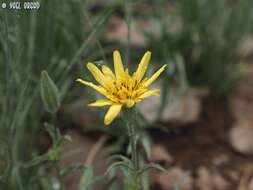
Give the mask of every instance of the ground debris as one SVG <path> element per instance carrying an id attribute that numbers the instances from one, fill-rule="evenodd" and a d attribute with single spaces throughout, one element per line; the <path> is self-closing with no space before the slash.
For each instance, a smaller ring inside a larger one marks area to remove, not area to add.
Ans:
<path id="1" fill-rule="evenodd" d="M 181 168 L 177 166 L 173 166 L 175 167 L 169 168 L 167 172 L 158 172 L 153 174 L 151 180 L 153 181 L 151 182 L 153 185 L 157 185 L 163 190 L 171 190 L 176 188 L 180 189 L 189 190 L 193 190 L 193 179 L 191 176 L 190 172 Z"/>
<path id="2" fill-rule="evenodd" d="M 253 66 L 244 64 L 243 67 L 247 67 L 241 79 L 238 83 L 228 95 L 228 104 L 230 108 L 231 113 L 235 120 L 229 133 L 230 142 L 232 146 L 235 150 L 245 154 L 253 154 L 253 142 L 252 138 L 253 134 L 253 84 Z"/>
<path id="3" fill-rule="evenodd" d="M 228 190 L 231 188 L 229 183 L 223 176 L 216 172 L 212 172 L 205 167 L 200 167 L 197 169 L 197 173 L 196 186 L 201 190 Z"/>

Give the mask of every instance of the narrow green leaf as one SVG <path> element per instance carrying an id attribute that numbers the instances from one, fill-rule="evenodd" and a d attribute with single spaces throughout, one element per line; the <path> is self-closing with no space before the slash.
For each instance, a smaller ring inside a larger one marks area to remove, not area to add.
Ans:
<path id="1" fill-rule="evenodd" d="M 44 123 L 44 125 L 46 129 L 46 130 L 48 133 L 50 137 L 53 141 L 56 139 L 55 128 L 54 126 L 48 123 Z"/>
<path id="2" fill-rule="evenodd" d="M 62 136 L 60 131 L 59 128 L 55 127 L 55 126 L 48 123 L 45 123 L 46 130 L 49 134 L 53 142 L 53 147 L 54 149 L 58 149 L 63 142 L 66 141 L 71 141 L 71 137 L 67 135 L 68 136 Z"/>
<path id="3" fill-rule="evenodd" d="M 141 143 L 148 158 L 152 157 L 151 156 L 151 139 L 147 133 L 145 132 L 144 131 L 141 135 L 140 142 Z"/>
<path id="4" fill-rule="evenodd" d="M 118 155 L 114 155 L 110 157 L 109 156 L 108 163 L 109 163 L 114 160 L 120 160 L 126 162 L 131 162 L 131 161 L 128 157 L 121 155 L 120 155 L 116 154 Z"/>
<path id="5" fill-rule="evenodd" d="M 143 174 L 145 172 L 151 169 L 155 169 L 159 170 L 163 172 L 167 172 L 166 171 L 161 165 L 153 163 L 151 163 L 144 165 L 144 167 L 143 168 L 139 170 L 137 174 L 138 174 L 138 176 Z"/>
<path id="6" fill-rule="evenodd" d="M 79 190 L 91 190 L 92 188 L 92 184 L 94 176 L 93 169 L 93 167 L 91 166 L 87 166 L 89 167 L 86 167 L 81 178 L 79 185 Z"/>
<path id="7" fill-rule="evenodd" d="M 125 169 L 129 169 L 133 171 L 134 169 L 135 168 L 131 167 L 132 166 L 122 161 L 117 161 L 119 162 L 116 162 L 110 165 L 107 170 L 106 169 L 105 175 L 108 175 L 110 171 L 119 167 L 123 167 Z"/>
<path id="8" fill-rule="evenodd" d="M 48 156 L 47 154 L 43 154 L 43 155 L 38 156 L 34 158 L 34 159 L 29 162 L 25 164 L 20 164 L 21 167 L 29 168 L 30 167 L 37 166 L 44 163 L 48 160 Z"/>
<path id="9" fill-rule="evenodd" d="M 77 171 L 82 170 L 80 169 L 85 169 L 86 167 L 84 165 L 80 164 L 73 164 L 75 165 L 70 165 L 63 168 L 60 172 L 60 176 L 64 177 L 65 176 Z"/>

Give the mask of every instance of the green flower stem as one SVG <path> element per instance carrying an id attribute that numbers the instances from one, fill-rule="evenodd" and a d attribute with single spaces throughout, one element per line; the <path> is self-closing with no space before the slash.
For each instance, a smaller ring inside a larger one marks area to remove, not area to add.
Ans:
<path id="1" fill-rule="evenodd" d="M 64 186 L 64 182 L 62 176 L 60 174 L 60 168 L 59 163 L 56 163 L 55 165 L 57 173 L 58 181 L 59 179 L 60 186 L 59 190 L 64 190 L 65 189 Z"/>
<path id="2" fill-rule="evenodd" d="M 128 190 L 140 190 L 141 188 L 139 177 L 138 178 L 137 173 L 139 169 L 138 157 L 137 148 L 137 138 L 135 122 L 136 122 L 135 117 L 136 116 L 135 111 L 134 109 L 126 109 L 124 113 L 124 119 L 126 123 L 128 131 L 129 138 L 129 142 L 131 147 L 131 159 L 133 163 L 134 169 L 133 173 L 131 174 L 129 179 L 127 179 L 128 181 Z"/>
<path id="3" fill-rule="evenodd" d="M 137 148 L 136 133 L 134 125 L 129 122 L 128 121 L 127 125 L 129 137 L 129 139 L 131 147 L 131 158 L 133 162 L 135 169 L 138 170 L 138 161 L 137 152 Z"/>

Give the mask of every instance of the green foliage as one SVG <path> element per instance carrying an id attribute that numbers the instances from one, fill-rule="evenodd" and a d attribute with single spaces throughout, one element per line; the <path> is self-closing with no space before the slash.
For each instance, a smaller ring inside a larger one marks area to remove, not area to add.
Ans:
<path id="1" fill-rule="evenodd" d="M 84 172 L 81 178 L 79 186 L 79 190 L 91 190 L 92 188 L 92 184 L 94 176 L 93 170 L 92 166 L 89 166 Z"/>
<path id="2" fill-rule="evenodd" d="M 155 36 L 148 32 L 147 38 L 150 42 L 150 49 L 154 50 L 153 54 L 158 61 L 162 63 L 172 58 L 176 54 L 181 55 L 184 61 L 184 65 L 186 69 L 187 79 L 190 85 L 198 85 L 211 87 L 214 94 L 225 92 L 239 77 L 239 69 L 235 58 L 236 52 L 242 42 L 252 33 L 253 26 L 252 0 L 240 0 L 236 1 L 224 0 L 194 0 L 190 1 L 186 0 L 181 0 L 176 2 L 172 7 L 172 11 L 168 13 L 163 6 L 157 14 L 157 19 L 162 20 L 161 27 L 161 36 Z"/>
<path id="3" fill-rule="evenodd" d="M 71 141 L 68 136 L 63 136 L 56 126 L 55 115 L 50 115 L 45 127 L 52 140 L 52 146 L 43 153 L 37 147 L 38 134 L 44 127 L 43 123 L 45 114 L 41 108 L 40 93 L 46 110 L 54 114 L 59 108 L 61 99 L 63 105 L 72 101 L 80 96 L 80 90 L 74 87 L 74 79 L 79 75 L 85 75 L 83 64 L 89 60 L 101 60 L 100 63 L 108 62 L 107 53 L 111 53 L 112 49 L 121 49 L 122 44 L 101 42 L 100 35 L 104 33 L 104 29 L 113 12 L 111 8 L 117 8 L 119 14 L 123 11 L 129 30 L 132 20 L 139 16 L 140 12 L 134 12 L 133 6 L 144 1 L 115 1 L 111 4 L 103 5 L 99 11 L 91 11 L 97 3 L 93 1 L 83 1 L 79 0 L 65 1 L 55 0 L 53 1 L 41 1 L 41 10 L 33 12 L 1 10 L 0 15 L 0 114 L 0 189 L 13 190 L 46 190 L 62 188 L 64 177 L 76 171 L 84 171 L 79 186 L 79 190 L 88 190 L 93 188 L 95 183 L 106 178 L 104 177 L 95 177 L 93 167 L 80 164 L 67 166 L 59 169 L 59 162 L 62 158 L 60 147 L 65 140 Z M 189 85 L 202 85 L 211 87 L 213 93 L 224 93 L 240 76 L 239 67 L 236 63 L 235 55 L 239 46 L 253 31 L 252 0 L 240 0 L 236 1 L 226 0 L 180 0 L 172 3 L 172 11 L 168 11 L 165 6 L 168 1 L 163 0 L 154 2 L 154 9 L 146 14 L 160 23 L 161 34 L 157 36 L 150 33 L 145 33 L 149 42 L 148 46 L 142 49 L 138 47 L 130 47 L 129 36 L 126 46 L 126 60 L 137 60 L 138 52 L 150 49 L 154 58 L 153 62 L 169 65 L 162 82 L 161 104 L 159 114 L 163 111 L 164 107 L 172 98 L 170 84 L 174 83 L 180 94 Z M 134 164 L 128 157 L 120 156 L 108 167 L 107 174 L 112 177 L 119 168 L 125 175 L 126 183 L 129 188 L 136 189 L 136 175 L 141 176 L 142 184 L 146 184 L 144 189 L 148 190 L 148 170 L 152 168 L 163 170 L 159 165 L 145 163 L 145 159 L 141 160 L 140 168 L 136 172 Z M 118 120 L 111 128 L 99 128 L 100 131 L 107 133 L 116 138 L 116 142 L 110 153 L 121 152 L 127 141 L 126 129 L 122 127 L 122 120 Z M 136 113 L 138 128 L 136 132 L 136 143 L 142 146 L 146 157 L 150 157 L 151 139 L 145 131 L 146 127 L 150 125 L 140 113 Z M 53 168 L 57 170 L 56 175 L 49 172 L 48 168 Z M 86 93 L 85 98 L 89 100 L 90 96 Z M 111 177 L 113 185 L 116 178 Z M 54 81 L 47 75 L 47 70 Z M 129 145 L 128 152 L 132 151 Z M 138 152 L 140 157 L 143 152 Z"/>
<path id="4" fill-rule="evenodd" d="M 127 157 L 120 155 L 115 155 L 110 158 L 110 160 L 111 164 L 109 166 L 105 174 L 107 175 L 112 174 L 110 175 L 115 175 L 116 170 L 119 169 L 123 172 L 125 177 L 126 189 L 138 190 L 140 189 L 138 181 L 144 175 L 151 169 L 155 169 L 159 170 L 163 172 L 167 172 L 166 171 L 163 167 L 158 164 L 152 163 L 145 163 L 143 162 L 140 168 L 136 170 L 136 169 L 132 160 L 131 160 Z M 114 160 L 118 160 L 119 161 L 112 162 Z"/>
<path id="5" fill-rule="evenodd" d="M 41 1 L 41 8 L 37 11 L 19 11 L 1 10 L 0 15 L 0 50 L 0 144 L 1 148 L 0 155 L 0 189 L 16 190 L 23 189 L 51 189 L 57 178 L 49 174 L 47 168 L 49 160 L 59 161 L 59 151 L 55 148 L 42 155 L 38 156 L 37 143 L 38 133 L 44 125 L 41 122 L 42 114 L 41 103 L 39 93 L 40 87 L 39 82 L 41 70 L 47 70 L 55 81 L 54 83 L 60 86 L 59 94 L 46 73 L 41 74 L 45 81 L 43 96 L 45 100 L 51 100 L 45 90 L 45 87 L 50 87 L 51 95 L 53 90 L 54 98 L 51 103 L 47 101 L 49 110 L 54 112 L 59 105 L 59 99 L 63 100 L 76 98 L 70 94 L 76 93 L 72 88 L 74 79 L 84 61 L 84 57 L 103 57 L 103 50 L 95 51 L 100 43 L 98 38 L 112 12 L 106 9 L 90 18 L 88 13 L 91 5 L 84 1 L 56 1 Z M 63 139 L 59 140 L 54 144 L 56 148 Z M 97 39 L 97 43 L 90 43 L 93 38 Z M 67 91 L 69 96 L 65 96 Z"/>
<path id="6" fill-rule="evenodd" d="M 77 171 L 84 169 L 86 169 L 86 167 L 81 164 L 75 164 L 73 165 L 69 165 L 65 167 L 60 171 L 60 175 L 61 177 L 65 177 L 65 176 Z"/>
<path id="7" fill-rule="evenodd" d="M 106 174 L 110 174 L 108 173 L 113 172 L 116 170 L 114 169 L 120 168 L 122 169 L 134 171 L 134 165 L 133 163 L 129 158 L 122 155 L 115 155 L 111 157 L 110 160 L 111 161 L 115 159 L 121 160 L 119 161 L 118 161 L 111 163 L 106 172 Z"/>
<path id="8" fill-rule="evenodd" d="M 79 184 L 79 190 L 92 190 L 95 183 L 96 183 L 104 179 L 104 176 L 95 176 L 94 174 L 93 167 L 91 166 L 87 166 L 84 171 Z"/>

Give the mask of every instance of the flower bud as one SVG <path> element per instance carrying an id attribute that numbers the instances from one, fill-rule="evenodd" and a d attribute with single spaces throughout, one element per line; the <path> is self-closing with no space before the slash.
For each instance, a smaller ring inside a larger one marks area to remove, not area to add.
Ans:
<path id="1" fill-rule="evenodd" d="M 55 149 L 53 149 L 49 151 L 48 154 L 48 160 L 54 163 L 58 162 L 60 159 L 60 154 L 59 150 Z"/>
<path id="2" fill-rule="evenodd" d="M 45 108 L 48 112 L 52 113 L 56 113 L 58 110 L 60 106 L 60 101 L 59 92 L 57 87 L 50 77 L 46 71 L 42 71 L 41 73 L 40 84 L 40 91 L 42 100 Z"/>

